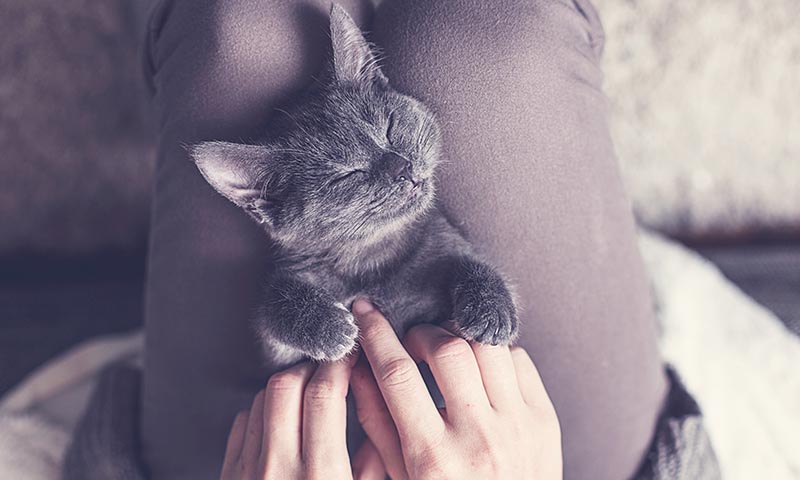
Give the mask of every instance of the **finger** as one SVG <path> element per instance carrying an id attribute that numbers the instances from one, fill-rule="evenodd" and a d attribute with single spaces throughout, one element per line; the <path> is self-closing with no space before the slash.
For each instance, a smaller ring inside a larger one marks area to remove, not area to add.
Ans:
<path id="1" fill-rule="evenodd" d="M 371 367 L 373 374 L 402 441 L 414 439 L 420 444 L 433 442 L 440 437 L 444 430 L 444 422 L 438 413 L 415 363 L 405 350 L 388 321 L 367 301 L 360 299 L 354 302 L 353 308 L 361 333 L 361 345 Z"/>
<path id="2" fill-rule="evenodd" d="M 516 374 L 517 381 L 523 398 L 528 405 L 535 406 L 547 406 L 551 404 L 549 397 L 536 367 L 527 352 L 523 349 L 519 347 L 512 347 L 511 352 Z"/>
<path id="3" fill-rule="evenodd" d="M 521 405 L 523 401 L 516 374 L 515 368 L 510 349 L 506 346 L 481 344 L 476 342 L 471 342 L 471 346 L 481 373 L 482 381 L 491 405 L 497 410 L 501 410 L 515 406 Z"/>
<path id="4" fill-rule="evenodd" d="M 263 411 L 265 394 L 264 389 L 258 392 L 253 401 L 248 416 L 245 438 L 240 461 L 246 467 L 249 465 L 255 465 L 259 459 L 262 446 L 263 418 Z"/>
<path id="5" fill-rule="evenodd" d="M 400 480 L 408 477 L 405 467 L 401 445 L 397 430 L 377 384 L 366 360 L 362 357 L 356 364 L 351 376 L 351 387 L 356 403 L 356 410 L 359 421 L 375 449 L 379 452 L 388 473 L 393 480 Z"/>
<path id="6" fill-rule="evenodd" d="M 353 462 L 353 480 L 386 480 L 387 472 L 380 455 L 378 451 L 369 439 L 366 439 L 355 455 Z M 394 476 L 390 477 L 395 480 Z"/>
<path id="7" fill-rule="evenodd" d="M 459 414 L 473 408 L 489 408 L 490 404 L 484 389 L 480 371 L 473 351 L 468 342 L 437 326 L 429 324 L 422 324 L 412 328 L 406 335 L 404 342 L 409 352 L 416 361 L 423 361 L 428 364 L 444 399 L 446 409 L 449 413 L 449 418 L 456 420 Z"/>
<path id="8" fill-rule="evenodd" d="M 301 441 L 303 394 L 305 387 L 315 370 L 315 365 L 309 362 L 304 362 L 281 372 L 272 375 L 268 381 L 265 393 L 264 418 L 264 440 L 262 454 L 264 461 L 282 464 L 289 462 L 301 462 Z"/>
<path id="9" fill-rule="evenodd" d="M 305 388 L 303 410 L 302 443 L 303 459 L 312 472 L 337 471 L 341 468 L 349 471 L 349 458 L 346 445 L 346 416 L 347 412 L 346 399 L 352 367 L 356 356 L 352 355 L 339 361 L 320 364 Z"/>
<path id="10" fill-rule="evenodd" d="M 242 411 L 237 414 L 234 420 L 230 431 L 228 437 L 223 465 L 221 474 L 221 478 L 225 480 L 235 478 L 235 474 L 240 466 L 239 462 L 246 435 L 249 411 Z"/>

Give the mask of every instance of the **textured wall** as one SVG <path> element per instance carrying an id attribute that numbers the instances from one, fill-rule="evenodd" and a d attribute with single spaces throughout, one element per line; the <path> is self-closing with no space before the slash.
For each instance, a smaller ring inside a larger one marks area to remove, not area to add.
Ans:
<path id="1" fill-rule="evenodd" d="M 150 183 L 153 161 L 152 140 L 145 127 L 137 32 L 132 0 L 0 0 L 0 256 L 22 251 L 68 253 L 77 253 L 101 249 L 137 249 L 143 247 L 146 237 Z"/>

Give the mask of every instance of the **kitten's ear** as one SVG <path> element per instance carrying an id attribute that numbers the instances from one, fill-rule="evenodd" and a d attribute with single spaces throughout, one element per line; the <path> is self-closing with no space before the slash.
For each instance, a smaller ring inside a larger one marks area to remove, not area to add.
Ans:
<path id="1" fill-rule="evenodd" d="M 264 175 L 264 166 L 269 164 L 272 153 L 269 147 L 261 145 L 249 145 L 214 141 L 200 143 L 190 149 L 190 154 L 201 173 L 206 180 L 217 192 L 244 209 L 260 223 L 271 223 L 269 215 L 267 200 L 263 198 L 262 186 L 265 180 Z"/>
<path id="2" fill-rule="evenodd" d="M 364 37 L 361 31 L 343 7 L 336 3 L 333 3 L 330 16 L 330 30 L 333 54 L 332 61 L 333 73 L 337 82 L 376 82 L 384 84 L 389 82 L 380 68 L 376 57 L 369 44 Z"/>

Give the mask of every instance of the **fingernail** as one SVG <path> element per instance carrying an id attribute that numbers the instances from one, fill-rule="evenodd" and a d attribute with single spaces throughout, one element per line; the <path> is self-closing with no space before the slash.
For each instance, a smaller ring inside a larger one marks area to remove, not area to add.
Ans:
<path id="1" fill-rule="evenodd" d="M 371 312 L 375 309 L 371 302 L 362 298 L 358 298 L 360 299 L 356 299 L 352 306 L 352 310 L 354 314 L 361 316 Z"/>

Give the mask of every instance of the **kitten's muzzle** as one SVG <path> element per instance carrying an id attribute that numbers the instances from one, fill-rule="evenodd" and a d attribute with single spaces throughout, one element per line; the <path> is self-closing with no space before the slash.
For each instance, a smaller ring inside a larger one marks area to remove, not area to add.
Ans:
<path id="1" fill-rule="evenodd" d="M 381 159 L 381 164 L 395 182 L 403 182 L 410 181 L 415 188 L 419 184 L 413 175 L 413 165 L 409 160 L 393 152 L 385 152 Z"/>

